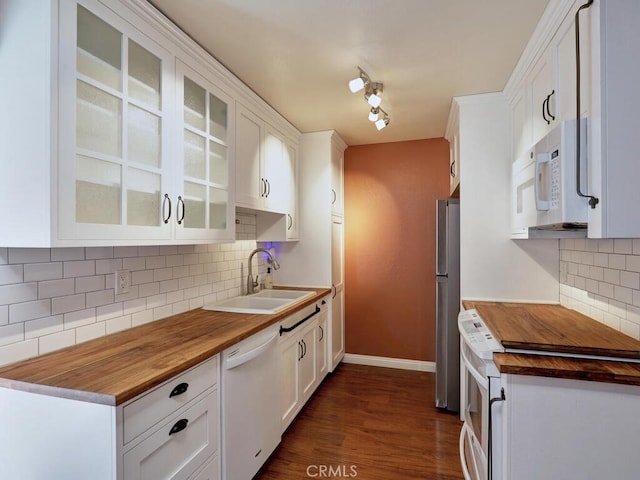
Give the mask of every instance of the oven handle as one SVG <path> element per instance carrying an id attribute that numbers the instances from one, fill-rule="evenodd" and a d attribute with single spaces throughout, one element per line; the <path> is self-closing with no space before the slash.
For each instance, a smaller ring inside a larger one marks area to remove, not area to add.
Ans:
<path id="1" fill-rule="evenodd" d="M 488 392 L 489 390 L 488 380 L 481 375 L 473 366 L 466 355 L 464 349 L 464 345 L 461 351 L 461 358 L 464 364 L 466 369 L 470 372 L 481 387 Z"/>
<path id="2" fill-rule="evenodd" d="M 468 434 L 469 426 L 464 422 L 462 428 L 459 441 L 459 448 L 460 460 L 463 472 L 464 480 L 472 480 L 468 468 L 466 464 L 466 459 L 464 453 L 464 444 L 465 438 Z"/>

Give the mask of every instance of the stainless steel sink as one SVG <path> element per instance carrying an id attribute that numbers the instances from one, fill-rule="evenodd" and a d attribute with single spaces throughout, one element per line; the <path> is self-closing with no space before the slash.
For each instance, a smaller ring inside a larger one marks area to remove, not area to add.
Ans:
<path id="1" fill-rule="evenodd" d="M 285 290 L 268 289 L 251 295 L 234 297 L 211 304 L 206 305 L 202 308 L 209 310 L 239 313 L 260 314 L 274 314 L 305 300 L 315 295 L 315 291 Z"/>

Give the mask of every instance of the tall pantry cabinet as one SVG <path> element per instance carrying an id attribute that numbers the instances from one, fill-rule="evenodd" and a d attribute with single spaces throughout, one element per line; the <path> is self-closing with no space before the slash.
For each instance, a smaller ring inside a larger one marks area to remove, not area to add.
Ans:
<path id="1" fill-rule="evenodd" d="M 343 156 L 347 145 L 334 130 L 302 134 L 299 146 L 299 187 L 305 194 L 300 197 L 300 241 L 292 243 L 279 243 L 277 247 L 281 268 L 273 274 L 276 284 L 310 286 L 332 287 L 329 334 L 330 371 L 342 360 L 345 352 L 344 333 L 344 247 L 343 236 L 344 228 L 343 185 Z"/>

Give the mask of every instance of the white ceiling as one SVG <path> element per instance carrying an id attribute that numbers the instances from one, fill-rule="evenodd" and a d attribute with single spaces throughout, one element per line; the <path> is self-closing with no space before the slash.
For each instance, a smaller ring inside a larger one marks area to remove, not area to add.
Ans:
<path id="1" fill-rule="evenodd" d="M 335 129 L 351 145 L 443 137 L 452 97 L 502 90 L 549 0 L 149 0 L 158 8 L 302 132 Z M 373 80 L 385 83 L 382 107 L 391 115 L 391 124 L 380 132 L 367 118 L 368 108 L 362 93 L 352 94 L 347 87 L 348 81 L 358 75 L 357 66 L 361 66 Z"/>

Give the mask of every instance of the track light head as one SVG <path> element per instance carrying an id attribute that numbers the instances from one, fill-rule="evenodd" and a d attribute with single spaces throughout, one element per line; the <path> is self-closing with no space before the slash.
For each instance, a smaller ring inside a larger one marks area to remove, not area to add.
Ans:
<path id="1" fill-rule="evenodd" d="M 375 123 L 375 125 L 378 130 L 382 130 L 384 128 L 390 123 L 390 119 L 387 113 L 383 111 L 381 112 L 384 114 L 383 118 L 378 119 Z"/>
<path id="2" fill-rule="evenodd" d="M 356 93 L 366 87 L 370 82 L 368 75 L 358 66 L 359 73 L 358 77 L 349 81 L 349 88 L 352 93 Z"/>
<path id="3" fill-rule="evenodd" d="M 379 108 L 374 108 L 372 107 L 369 113 L 368 119 L 372 122 L 374 122 L 378 120 L 379 116 Z"/>

